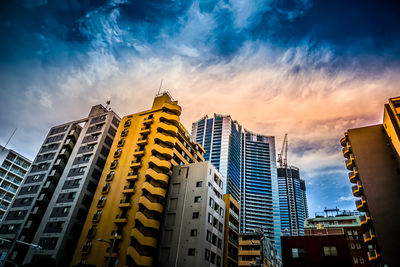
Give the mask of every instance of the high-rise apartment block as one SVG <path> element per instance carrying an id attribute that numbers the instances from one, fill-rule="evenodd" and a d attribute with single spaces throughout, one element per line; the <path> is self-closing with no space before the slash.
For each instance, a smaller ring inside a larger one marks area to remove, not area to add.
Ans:
<path id="1" fill-rule="evenodd" d="M 192 131 L 193 138 L 203 146 L 206 151 L 205 160 L 210 160 L 227 180 L 228 185 L 227 189 L 227 193 L 231 194 L 240 204 L 240 231 L 245 232 L 250 232 L 258 228 L 262 228 L 270 240 L 275 244 L 280 254 L 280 240 L 281 230 L 279 204 L 279 197 L 275 150 L 275 138 L 272 136 L 267 136 L 253 133 L 245 129 L 237 122 L 232 120 L 230 116 L 220 115 L 214 114 L 213 118 L 204 117 L 194 124 L 193 122 Z"/>
<path id="2" fill-rule="evenodd" d="M 223 261 L 225 219 L 226 209 L 223 194 L 226 184 L 226 178 L 219 174 L 213 165 L 208 162 L 198 162 L 193 164 L 177 166 L 173 168 L 173 172 L 170 182 L 169 191 L 164 218 L 163 219 L 161 237 L 159 247 L 159 261 L 157 265 L 161 267 L 178 266 L 182 267 L 189 266 L 195 267 L 212 266 L 222 267 Z"/>
<path id="3" fill-rule="evenodd" d="M 390 98 L 388 104 L 385 104 L 384 109 L 383 124 L 375 125 L 361 128 L 349 129 L 341 140 L 341 145 L 344 146 L 343 150 L 343 154 L 346 159 L 346 166 L 349 171 L 349 181 L 355 185 L 352 187 L 353 195 L 360 198 L 356 201 L 356 206 L 359 211 L 365 212 L 365 215 L 361 217 L 361 224 L 363 228 L 363 236 L 364 242 L 368 244 L 368 258 L 377 266 L 397 266 L 399 261 L 398 258 L 398 241 L 400 237 L 400 228 L 398 222 L 400 218 L 400 210 L 398 206 L 400 200 L 400 97 Z"/>
<path id="4" fill-rule="evenodd" d="M 39 255 L 45 255 L 55 258 L 59 266 L 68 266 L 91 202 L 120 119 L 113 111 L 109 111 L 101 105 L 92 107 L 88 117 L 51 128 L 32 165 L 11 206 L 8 211 L 0 228 L 0 237 L 14 242 L 2 242 L 0 249 L 3 258 L 7 257 L 18 264 L 26 262 Z M 28 250 L 29 246 L 20 242 L 15 242 L 16 239 L 21 241 L 40 245 L 43 250 Z"/>
<path id="5" fill-rule="evenodd" d="M 306 190 L 305 181 L 301 179 L 299 169 L 293 166 L 279 167 L 278 170 L 279 200 L 282 233 L 286 235 L 291 235 L 295 236 L 300 235 L 304 235 L 304 221 L 308 216 L 308 209 L 306 195 Z"/>
<path id="6" fill-rule="evenodd" d="M 24 178 L 30 167 L 32 162 L 30 160 L 18 153 L 13 150 L 0 146 L 0 222 L 3 218 L 5 213 L 9 207 L 18 189 L 22 183 Z"/>
<path id="7" fill-rule="evenodd" d="M 163 93 L 156 96 L 151 109 L 124 117 L 120 124 L 97 189 L 73 257 L 73 264 L 92 264 L 99 266 L 114 264 L 118 260 L 118 266 L 154 266 L 156 258 L 161 225 L 172 167 L 179 165 L 203 161 L 204 149 L 194 141 L 179 121 L 181 110 L 176 101 L 172 100 L 168 93 Z"/>

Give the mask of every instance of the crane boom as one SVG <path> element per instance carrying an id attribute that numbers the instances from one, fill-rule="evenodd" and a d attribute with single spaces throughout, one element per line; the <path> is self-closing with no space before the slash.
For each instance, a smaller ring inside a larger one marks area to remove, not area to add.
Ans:
<path id="1" fill-rule="evenodd" d="M 278 153 L 278 158 L 277 162 L 279 163 L 279 167 L 281 168 L 285 167 L 286 169 L 287 165 L 287 156 L 288 146 L 287 133 L 285 133 L 285 134 L 282 147 L 281 149 L 281 153 L 279 155 Z"/>

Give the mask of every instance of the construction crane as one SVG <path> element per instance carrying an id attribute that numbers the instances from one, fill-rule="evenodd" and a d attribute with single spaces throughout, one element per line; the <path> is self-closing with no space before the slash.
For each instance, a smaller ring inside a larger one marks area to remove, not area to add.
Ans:
<path id="1" fill-rule="evenodd" d="M 282 147 L 281 152 L 282 153 L 278 154 L 278 158 L 277 162 L 279 163 L 279 167 L 282 168 L 287 168 L 287 154 L 288 146 L 287 133 L 285 133 L 285 134 Z"/>

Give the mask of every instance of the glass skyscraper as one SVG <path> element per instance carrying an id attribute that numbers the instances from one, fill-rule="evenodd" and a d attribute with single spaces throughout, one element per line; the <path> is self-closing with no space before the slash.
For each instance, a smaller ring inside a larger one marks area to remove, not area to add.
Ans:
<path id="1" fill-rule="evenodd" d="M 300 178 L 299 169 L 293 166 L 286 167 L 278 168 L 279 199 L 281 219 L 281 227 L 283 235 L 290 235 L 295 236 L 304 235 L 304 221 L 308 216 L 308 209 L 306 197 L 306 192 L 305 181 Z"/>
<path id="2" fill-rule="evenodd" d="M 243 128 L 238 122 L 233 120 L 229 115 L 222 115 L 214 114 L 213 118 L 204 117 L 192 125 L 192 135 L 196 141 L 201 144 L 206 151 L 204 157 L 206 161 L 209 160 L 227 179 L 227 193 L 231 194 L 236 200 L 240 202 L 241 212 L 240 217 L 240 232 L 250 232 L 261 227 L 280 253 L 280 238 L 281 230 L 279 208 L 279 194 L 276 163 L 275 152 L 275 138 L 272 136 L 266 136 L 253 133 Z"/>

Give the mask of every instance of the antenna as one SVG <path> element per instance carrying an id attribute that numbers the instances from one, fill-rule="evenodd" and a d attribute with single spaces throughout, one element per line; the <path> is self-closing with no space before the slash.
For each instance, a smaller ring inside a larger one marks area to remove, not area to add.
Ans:
<path id="1" fill-rule="evenodd" d="M 106 102 L 106 110 L 109 110 L 109 106 L 111 102 L 112 101 L 108 100 Z"/>
<path id="2" fill-rule="evenodd" d="M 11 139 L 14 135 L 17 129 L 16 127 L 13 132 L 7 141 L 5 145 L 1 150 L 2 151 L 5 149 Z"/>
<path id="3" fill-rule="evenodd" d="M 162 87 L 163 79 L 161 79 L 160 85 L 159 88 L 157 96 L 158 95 L 160 94 L 160 91 Z"/>

